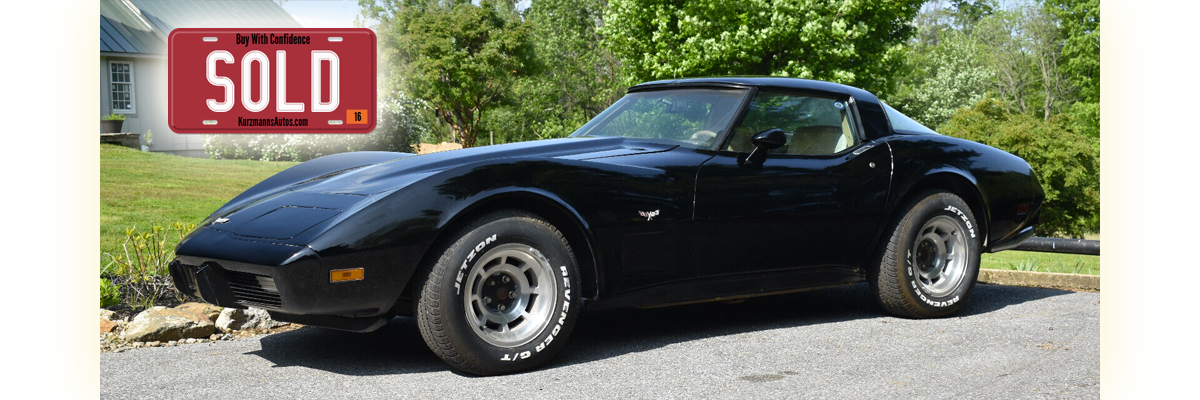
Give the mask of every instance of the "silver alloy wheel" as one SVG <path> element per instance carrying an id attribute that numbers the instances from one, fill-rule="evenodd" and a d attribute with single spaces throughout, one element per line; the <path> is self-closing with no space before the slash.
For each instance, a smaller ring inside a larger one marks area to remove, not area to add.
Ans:
<path id="1" fill-rule="evenodd" d="M 913 243 L 910 262 L 914 266 L 913 275 L 923 291 L 935 297 L 943 297 L 953 292 L 959 285 L 964 277 L 968 256 L 967 244 L 959 222 L 952 217 L 939 215 L 926 222 L 922 227 Z"/>
<path id="2" fill-rule="evenodd" d="M 553 268 L 541 253 L 528 245 L 516 244 L 503 244 L 483 254 L 467 276 L 463 300 L 467 320 L 475 334 L 488 343 L 500 347 L 514 347 L 524 345 L 537 337 L 550 322 L 556 297 L 559 291 Z"/>

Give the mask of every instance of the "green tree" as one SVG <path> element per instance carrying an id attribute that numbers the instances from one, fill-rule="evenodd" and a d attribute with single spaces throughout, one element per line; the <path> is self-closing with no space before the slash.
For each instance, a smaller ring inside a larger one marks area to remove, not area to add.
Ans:
<path id="1" fill-rule="evenodd" d="M 1036 233 L 1045 236 L 1081 237 L 1085 232 L 1099 232 L 1099 156 L 1086 137 L 1065 128 L 1057 117 L 1047 121 L 1022 113 L 1009 113 L 1005 103 L 989 98 L 976 103 L 972 108 L 959 110 L 941 129 L 941 133 L 983 143 L 1006 151 L 1021 157 L 1030 163 L 1040 179 L 1046 198 L 1041 210 L 1041 218 Z"/>
<path id="2" fill-rule="evenodd" d="M 991 16 L 980 21 L 976 31 L 976 36 L 990 53 L 990 64 L 996 71 L 996 92 L 1012 109 L 1020 113 L 1027 113 L 1030 109 L 1029 105 L 1030 87 L 1035 79 L 1029 55 L 1026 51 L 1029 47 L 1027 37 L 1021 32 L 1022 15 L 1018 12 L 1003 10 L 995 13 Z"/>
<path id="3" fill-rule="evenodd" d="M 618 78 L 620 63 L 612 53 L 602 46 L 598 30 L 603 23 L 603 14 L 608 0 L 539 0 L 531 5 L 527 17 L 533 26 L 537 42 L 537 54 L 544 64 L 552 67 L 545 70 L 544 78 L 555 86 L 551 89 L 566 108 L 573 108 L 594 117 L 622 96 L 625 88 Z"/>
<path id="4" fill-rule="evenodd" d="M 379 22 L 376 31 L 380 38 L 382 58 L 391 68 L 388 77 L 391 86 L 428 103 L 440 119 L 450 126 L 454 139 L 465 147 L 473 147 L 483 132 L 481 126 L 485 113 L 508 100 L 513 85 L 519 77 L 535 72 L 536 67 L 530 27 L 522 21 L 512 2 L 484 0 L 477 5 L 468 0 L 448 0 L 436 1 L 398 0 L 382 1 L 360 0 L 365 16 Z"/>
<path id="5" fill-rule="evenodd" d="M 1062 51 L 1063 62 L 1059 65 L 1060 70 L 1079 91 L 1079 101 L 1099 104 L 1100 89 L 1100 0 L 1046 0 L 1045 7 L 1047 13 L 1055 15 L 1061 27 Z"/>
<path id="6" fill-rule="evenodd" d="M 1031 60 L 1040 79 L 1043 119 L 1048 121 L 1052 115 L 1058 112 L 1064 103 L 1068 102 L 1072 89 L 1070 84 L 1060 71 L 1060 62 L 1062 55 L 1062 44 L 1058 22 L 1054 15 L 1046 13 L 1044 9 L 1035 7 L 1029 7 L 1024 10 L 1025 25 L 1024 31 L 1029 37 Z"/>
<path id="7" fill-rule="evenodd" d="M 940 43 L 920 50 L 915 46 L 910 50 L 908 62 L 911 68 L 908 79 L 903 80 L 896 95 L 887 99 L 890 104 L 924 125 L 936 128 L 945 123 L 959 108 L 968 107 L 983 99 L 996 82 L 995 70 L 989 65 L 986 50 L 978 41 L 960 32 L 953 31 L 942 33 Z"/>
<path id="8" fill-rule="evenodd" d="M 631 81 L 714 75 L 771 75 L 828 80 L 861 87 L 883 94 L 891 89 L 898 67 L 897 58 L 904 42 L 916 32 L 910 23 L 924 0 L 905 0 L 881 2 L 859 2 L 828 0 L 753 0 L 741 1 L 719 0 L 613 0 L 609 4 L 601 31 L 605 44 L 621 59 Z"/>
<path id="9" fill-rule="evenodd" d="M 904 72 L 897 80 L 897 90 L 884 98 L 888 103 L 928 127 L 936 128 L 943 124 L 960 108 L 969 107 L 985 97 L 988 92 L 995 90 L 996 74 L 989 48 L 981 43 L 973 34 L 979 21 L 995 12 L 994 2 L 989 0 L 955 0 L 948 2 L 935 0 L 927 3 L 913 20 L 918 32 L 905 48 L 903 55 Z"/>
<path id="10" fill-rule="evenodd" d="M 1094 139 L 1095 147 L 1099 147 L 1100 123 L 1100 7 L 1099 0 L 1047 0 L 1045 4 L 1046 12 L 1056 16 L 1061 27 L 1062 43 L 1062 61 L 1059 65 L 1059 70 L 1076 90 L 1078 101 L 1070 105 L 1066 111 L 1071 120 L 1071 128 Z"/>
<path id="11" fill-rule="evenodd" d="M 975 34 L 990 50 L 993 65 L 997 72 L 997 93 L 1014 109 L 1022 113 L 1038 113 L 1046 122 L 1074 102 L 1073 85 L 1061 71 L 1063 44 L 1058 18 L 1042 7 L 1023 6 L 1015 9 L 998 11 L 980 21 Z"/>
<path id="12" fill-rule="evenodd" d="M 496 140 L 504 142 L 547 138 L 564 137 L 585 123 L 623 95 L 626 86 L 619 76 L 620 64 L 614 55 L 601 45 L 597 29 L 601 26 L 606 0 L 537 0 L 525 13 L 526 22 L 531 26 L 537 62 L 544 67 L 539 72 L 518 79 L 513 86 L 515 101 L 489 111 L 485 119 L 485 127 L 496 134 Z"/>
<path id="13" fill-rule="evenodd" d="M 923 6 L 913 21 L 917 29 L 916 40 L 912 47 L 926 47 L 939 45 L 943 34 L 963 34 L 970 36 L 978 22 L 993 13 L 996 9 L 996 3 L 992 0 L 952 0 L 946 3 L 940 0 L 930 0 Z"/>
<path id="14" fill-rule="evenodd" d="M 969 34 L 973 29 L 974 25 L 978 23 L 981 19 L 990 15 L 996 10 L 997 7 L 994 0 L 950 0 L 950 5 L 953 10 L 952 17 L 955 24 L 959 30 Z"/>

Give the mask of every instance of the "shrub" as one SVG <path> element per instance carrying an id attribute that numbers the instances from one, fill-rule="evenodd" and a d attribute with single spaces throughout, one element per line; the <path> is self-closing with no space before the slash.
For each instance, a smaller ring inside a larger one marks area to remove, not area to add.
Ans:
<path id="1" fill-rule="evenodd" d="M 186 224 L 175 222 L 165 228 L 156 225 L 146 232 L 139 232 L 137 227 L 128 228 L 125 232 L 126 239 L 122 246 L 124 255 L 105 254 L 110 257 L 111 263 L 105 268 L 110 272 L 118 275 L 127 276 L 135 280 L 145 280 L 149 277 L 166 274 L 167 270 L 167 265 L 174 256 L 174 249 L 166 245 L 168 235 L 175 234 L 180 241 L 189 232 L 195 228 L 196 224 Z"/>
<path id="2" fill-rule="evenodd" d="M 1003 102 L 988 98 L 978 102 L 971 108 L 960 109 L 939 131 L 948 135 L 980 142 L 1006 151 L 1021 157 L 1030 164 L 1038 176 L 1046 195 L 1036 233 L 1043 236 L 1065 236 L 1079 238 L 1086 232 L 1099 232 L 1100 188 L 1098 146 L 1092 145 L 1099 140 L 1076 132 L 1068 127 L 1070 120 L 1060 116 L 1047 121 L 1024 114 L 1009 114 Z"/>
<path id="3" fill-rule="evenodd" d="M 415 152 L 414 148 L 431 130 L 429 120 L 422 112 L 422 103 L 414 100 L 393 100 L 380 103 L 375 130 L 368 134 L 303 134 L 247 135 L 230 134 L 220 135 L 208 135 L 205 140 L 205 151 L 212 159 L 252 159 L 266 161 L 305 161 L 327 155 L 351 151 L 378 151 Z"/>
<path id="4" fill-rule="evenodd" d="M 161 277 L 167 274 L 168 265 L 174 257 L 174 249 L 166 244 L 169 236 L 176 236 L 180 241 L 197 225 L 175 222 L 167 227 L 153 226 L 148 232 L 138 232 L 137 226 L 125 230 L 126 241 L 122 244 L 123 254 L 104 253 L 111 260 L 102 270 L 101 275 L 118 281 L 132 296 L 128 300 L 138 305 L 152 306 L 156 300 L 167 295 L 173 290 Z"/>
<path id="5" fill-rule="evenodd" d="M 101 119 L 104 120 L 109 120 L 122 121 L 126 119 L 126 116 L 122 114 L 110 113 L 110 114 L 102 116 Z"/>
<path id="6" fill-rule="evenodd" d="M 101 277 L 100 284 L 100 307 L 106 307 L 118 304 L 121 302 L 121 297 L 120 287 L 112 283 L 107 279 Z"/>

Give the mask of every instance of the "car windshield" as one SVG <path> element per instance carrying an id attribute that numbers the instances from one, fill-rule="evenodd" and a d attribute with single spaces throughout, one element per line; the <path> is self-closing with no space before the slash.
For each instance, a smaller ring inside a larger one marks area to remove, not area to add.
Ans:
<path id="1" fill-rule="evenodd" d="M 727 127 L 748 91 L 740 89 L 677 89 L 631 93 L 625 96 L 573 133 L 572 137 L 592 136 L 597 137 L 618 137 L 646 139 L 671 143 L 694 148 L 710 148 Z"/>

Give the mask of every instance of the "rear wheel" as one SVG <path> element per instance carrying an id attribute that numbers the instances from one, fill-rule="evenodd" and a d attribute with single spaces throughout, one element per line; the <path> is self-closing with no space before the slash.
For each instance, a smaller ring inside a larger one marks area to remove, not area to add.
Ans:
<path id="1" fill-rule="evenodd" d="M 425 341 L 438 356 L 457 369 L 477 375 L 494 375 L 526 370 L 545 364 L 562 347 L 580 311 L 578 292 L 571 289 L 578 286 L 578 274 L 573 252 L 561 232 L 547 222 L 533 215 L 513 210 L 485 215 L 457 233 L 457 240 L 441 249 L 441 256 L 431 268 L 428 278 L 422 285 L 417 306 L 418 325 Z"/>
<path id="2" fill-rule="evenodd" d="M 889 312 L 903 317 L 922 318 L 947 316 L 957 311 L 973 289 L 978 274 L 982 233 L 978 231 L 978 225 L 967 204 L 959 196 L 945 192 L 931 192 L 917 198 L 893 227 L 890 239 L 881 253 L 878 263 L 870 268 L 868 280 L 880 304 Z"/>

